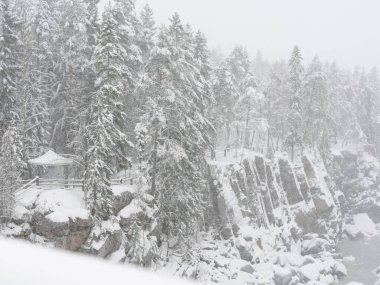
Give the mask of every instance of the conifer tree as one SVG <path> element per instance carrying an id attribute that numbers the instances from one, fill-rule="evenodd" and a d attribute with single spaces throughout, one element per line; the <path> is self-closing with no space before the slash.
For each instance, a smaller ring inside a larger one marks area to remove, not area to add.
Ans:
<path id="1" fill-rule="evenodd" d="M 140 78 L 140 72 L 142 68 L 142 54 L 139 45 L 139 28 L 141 25 L 135 11 L 135 0 L 115 0 L 112 9 L 113 16 L 117 23 L 116 33 L 120 40 L 120 43 L 126 53 L 122 59 L 125 67 L 125 73 L 123 77 L 123 100 L 125 111 L 127 118 L 125 126 L 125 131 L 132 134 L 139 115 L 138 109 L 133 107 L 140 104 L 138 96 L 141 95 L 136 93 L 136 88 Z"/>
<path id="2" fill-rule="evenodd" d="M 139 44 L 141 51 L 142 57 L 142 61 L 145 62 L 148 60 L 149 54 L 154 45 L 155 39 L 156 29 L 156 25 L 153 16 L 153 12 L 149 5 L 147 3 L 143 8 L 140 14 L 141 30 L 139 34 Z"/>
<path id="3" fill-rule="evenodd" d="M 97 73 L 97 77 L 95 86 L 96 90 L 91 96 L 88 111 L 88 121 L 86 122 L 85 139 L 85 143 L 88 147 L 85 157 L 87 163 L 85 173 L 85 182 L 86 200 L 91 213 L 99 220 L 107 220 L 112 213 L 111 208 L 111 176 L 115 168 L 118 169 L 126 168 L 130 162 L 127 156 L 127 152 L 126 148 L 130 145 L 123 131 L 123 126 L 125 119 L 125 115 L 121 101 L 122 97 L 123 83 L 122 77 L 125 75 L 125 67 L 122 60 L 125 55 L 125 51 L 121 45 L 116 32 L 117 23 L 113 16 L 109 7 L 103 15 L 103 22 L 98 44 L 95 50 L 93 60 Z"/>
<path id="4" fill-rule="evenodd" d="M 50 116 L 48 106 L 48 100 L 51 88 L 52 50 L 53 50 L 51 38 L 56 27 L 56 22 L 53 16 L 52 7 L 50 2 L 43 0 L 37 0 L 26 7 L 32 11 L 23 11 L 28 15 L 23 22 L 23 29 L 22 36 L 23 46 L 21 56 L 22 65 L 20 79 L 17 88 L 17 94 L 20 98 L 20 105 L 19 112 L 22 123 L 24 152 L 25 160 L 42 154 L 48 148 L 50 137 Z"/>
<path id="5" fill-rule="evenodd" d="M 2 138 L 0 162 L 0 176 L 2 179 L 0 189 L 0 216 L 6 216 L 11 217 L 15 201 L 15 192 L 21 185 L 22 176 L 25 166 L 23 159 L 23 151 L 22 138 L 20 134 L 19 129 L 16 125 L 16 122 L 13 118 Z"/>
<path id="6" fill-rule="evenodd" d="M 330 136 L 333 122 L 330 119 L 330 115 L 328 111 L 331 99 L 327 97 L 328 91 L 327 93 L 326 84 L 325 73 L 323 70 L 322 65 L 317 56 L 315 56 L 309 66 L 305 76 L 303 100 L 304 100 L 304 113 L 302 117 L 304 121 L 304 141 L 311 146 L 317 145 L 319 148 L 323 145 L 324 148 L 328 147 L 328 139 Z"/>
<path id="7" fill-rule="evenodd" d="M 89 16 L 86 3 L 82 0 L 73 1 L 67 0 L 59 0 L 54 3 L 54 15 L 57 20 L 57 29 L 54 44 L 53 72 L 54 76 L 51 88 L 51 95 L 49 102 L 49 106 L 53 111 L 51 115 L 52 121 L 52 132 L 51 136 L 50 147 L 61 153 L 72 153 L 74 148 L 73 144 L 74 140 L 78 135 L 80 125 L 78 105 L 79 107 L 86 85 L 84 81 L 84 68 L 88 63 L 88 58 L 86 57 L 88 36 L 86 31 L 86 27 Z"/>
<path id="8" fill-rule="evenodd" d="M 291 159 L 294 160 L 294 154 L 296 146 L 300 147 L 302 146 L 301 129 L 301 124 L 302 120 L 301 113 L 301 98 L 302 78 L 304 70 L 302 63 L 303 58 L 299 49 L 296 45 L 293 50 L 292 55 L 289 62 L 289 80 L 290 90 L 288 107 L 289 109 L 287 118 L 288 124 L 288 134 L 285 140 L 285 147 L 290 148 L 291 152 Z"/>
<path id="9" fill-rule="evenodd" d="M 7 129 L 11 120 L 15 120 L 16 116 L 14 113 L 14 106 L 16 102 L 16 88 L 20 70 L 20 61 L 19 63 L 20 55 L 21 43 L 19 36 L 20 21 L 12 12 L 9 5 L 9 0 L 1 0 L 0 5 L 2 12 L 0 21 L 1 25 L 0 38 L 0 137 L 2 137 Z"/>
<path id="10" fill-rule="evenodd" d="M 212 127 L 202 113 L 204 100 L 193 88 L 198 82 L 198 70 L 191 64 L 194 60 L 192 47 L 188 33 L 182 24 L 178 15 L 174 15 L 170 20 L 170 27 L 161 29 L 158 39 L 158 46 L 153 49 L 146 71 L 144 87 L 149 97 L 146 113 L 141 120 L 147 130 L 145 158 L 149 160 L 148 171 L 150 178 L 152 191 L 159 209 L 159 218 L 168 234 L 181 239 L 194 230 L 194 225 L 202 212 L 202 173 L 201 169 L 204 162 L 204 151 L 210 142 L 209 132 Z"/>

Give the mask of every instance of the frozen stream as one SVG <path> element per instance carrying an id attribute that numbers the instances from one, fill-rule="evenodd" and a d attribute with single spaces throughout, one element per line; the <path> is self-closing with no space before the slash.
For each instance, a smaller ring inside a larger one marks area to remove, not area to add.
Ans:
<path id="1" fill-rule="evenodd" d="M 344 261 L 349 275 L 338 284 L 346 284 L 350 282 L 358 282 L 367 285 L 373 285 L 377 281 L 376 277 L 372 273 L 373 269 L 377 268 L 380 264 L 380 234 L 370 239 L 356 241 L 352 241 L 347 239 L 340 242 L 338 246 L 340 251 L 344 257 L 352 256 L 356 259 L 352 261 Z"/>

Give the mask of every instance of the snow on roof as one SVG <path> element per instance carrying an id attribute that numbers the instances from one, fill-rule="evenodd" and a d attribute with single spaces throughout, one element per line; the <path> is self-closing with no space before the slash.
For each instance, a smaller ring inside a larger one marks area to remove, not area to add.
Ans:
<path id="1" fill-rule="evenodd" d="M 28 163 L 34 165 L 53 166 L 61 166 L 70 165 L 74 162 L 73 161 L 72 159 L 65 158 L 57 154 L 54 151 L 50 150 L 48 152 L 41 156 L 37 158 L 28 160 Z"/>

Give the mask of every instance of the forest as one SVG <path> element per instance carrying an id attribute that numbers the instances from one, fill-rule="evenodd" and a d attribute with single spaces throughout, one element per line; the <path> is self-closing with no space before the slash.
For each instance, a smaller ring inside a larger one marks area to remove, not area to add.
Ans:
<path id="1" fill-rule="evenodd" d="M 98 0 L 0 0 L 0 214 L 2 223 L 9 223 L 17 205 L 16 191 L 26 180 L 34 178 L 35 172 L 27 162 L 51 150 L 75 161 L 68 175 L 82 180 L 85 205 L 95 227 L 102 229 L 107 221 L 112 221 L 116 218 L 111 180 L 123 173 L 137 173 L 134 183 L 138 193 L 136 197 L 142 200 L 149 217 L 160 225 L 160 237 L 150 238 L 150 242 L 156 241 L 155 252 L 159 251 L 166 239 L 168 245 L 164 250 L 175 253 L 191 247 L 189 242 L 200 232 L 206 233 L 217 228 L 207 220 L 209 215 L 209 165 L 225 158 L 241 164 L 249 153 L 256 153 L 270 160 L 279 157 L 278 153 L 286 153 L 290 166 L 305 163 L 304 154 L 311 153 L 329 168 L 336 149 L 364 146 L 375 158 L 379 150 L 380 136 L 380 80 L 376 67 L 366 71 L 360 67 L 350 70 L 341 67 L 335 62 L 327 62 L 316 55 L 309 63 L 303 59 L 302 48 L 295 45 L 288 58 L 273 62 L 265 59 L 265 53 L 248 50 L 239 44 L 227 55 L 209 47 L 206 36 L 181 20 L 180 14 L 173 14 L 164 26 L 156 24 L 153 10 L 147 5 L 140 10 L 136 9 L 134 0 L 115 0 L 99 10 Z M 126 254 L 130 262 L 146 266 L 163 258 L 153 253 L 148 262 L 142 256 L 140 242 L 145 239 L 146 223 L 135 217 L 124 231 L 127 241 Z M 251 225 L 259 223 L 256 213 L 244 215 Z"/>

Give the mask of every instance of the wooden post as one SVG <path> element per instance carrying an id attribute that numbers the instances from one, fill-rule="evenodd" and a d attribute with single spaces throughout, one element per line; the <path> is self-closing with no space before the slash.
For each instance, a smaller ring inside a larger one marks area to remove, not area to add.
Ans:
<path id="1" fill-rule="evenodd" d="M 40 186 L 40 180 L 39 176 L 36 176 L 36 185 L 37 187 Z"/>
<path id="2" fill-rule="evenodd" d="M 123 179 L 121 177 L 120 182 L 121 186 L 123 183 Z"/>
<path id="3" fill-rule="evenodd" d="M 64 188 L 68 188 L 69 184 L 68 186 L 69 171 L 68 167 L 66 164 L 64 167 Z"/>

